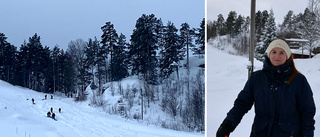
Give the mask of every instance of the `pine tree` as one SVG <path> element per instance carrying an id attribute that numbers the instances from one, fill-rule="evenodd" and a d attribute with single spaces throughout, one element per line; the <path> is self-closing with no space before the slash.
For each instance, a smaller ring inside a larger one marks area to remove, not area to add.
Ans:
<path id="1" fill-rule="evenodd" d="M 40 41 L 40 36 L 38 36 L 36 32 L 33 37 L 29 37 L 29 42 L 24 44 L 20 49 L 20 53 L 19 54 L 21 55 L 20 59 L 25 63 L 20 64 L 24 70 L 25 69 L 23 73 L 25 74 L 24 83 L 24 87 L 26 87 L 34 90 L 41 91 L 41 88 L 43 88 L 43 74 L 45 69 L 44 68 L 46 64 L 46 57 L 49 56 L 43 48 L 43 47 Z"/>
<path id="2" fill-rule="evenodd" d="M 244 21 L 244 20 L 242 16 L 240 14 L 236 20 L 235 21 L 234 31 L 236 32 L 234 32 L 236 36 L 240 34 L 243 30 L 242 25 L 243 27 Z"/>
<path id="3" fill-rule="evenodd" d="M 41 67 L 39 68 L 43 69 L 40 71 L 41 75 L 38 82 L 39 83 L 41 84 L 40 87 L 39 91 L 44 92 L 46 92 L 51 88 L 49 83 L 51 83 L 53 79 L 52 78 L 52 73 L 50 73 L 53 69 L 52 63 L 53 61 L 50 54 L 52 52 L 48 46 L 45 46 L 42 51 L 40 57 L 41 55 Z M 59 66 L 58 72 L 62 71 L 59 69 L 61 69 Z M 59 87 L 61 86 L 59 82 Z M 61 78 L 60 76 L 59 78 Z M 60 89 L 61 91 L 61 88 Z"/>
<path id="4" fill-rule="evenodd" d="M 101 37 L 102 51 L 103 53 L 104 51 L 103 55 L 105 58 L 109 58 L 107 57 L 110 56 L 110 62 L 113 62 L 113 55 L 114 49 L 116 45 L 118 38 L 118 33 L 117 35 L 115 28 L 114 30 L 114 25 L 110 22 L 106 22 L 106 24 L 102 27 L 101 28 L 103 33 Z M 113 77 L 112 72 L 109 71 L 108 74 L 110 74 L 110 76 L 109 80 L 112 81 Z"/>
<path id="5" fill-rule="evenodd" d="M 260 36 L 262 35 L 264 28 L 265 30 L 265 25 L 267 21 L 269 15 L 267 10 L 264 10 L 262 13 L 259 9 L 259 11 L 257 11 L 255 18 L 255 28 L 257 36 L 257 39 L 260 40 Z"/>
<path id="6" fill-rule="evenodd" d="M 91 83 L 93 85 L 95 85 L 94 70 L 97 64 L 97 60 L 99 52 L 99 44 L 94 42 L 91 38 L 90 38 L 84 50 L 86 57 L 84 62 L 85 62 L 86 67 L 90 69 L 91 70 L 89 74 L 88 72 L 88 77 L 90 77 Z"/>
<path id="7" fill-rule="evenodd" d="M 262 22 L 262 12 L 259 10 L 258 10 L 255 15 L 255 33 L 259 35 L 261 35 L 262 31 L 262 25 L 263 27 Z"/>
<path id="8" fill-rule="evenodd" d="M 62 49 L 61 53 L 62 53 L 60 60 L 61 61 L 60 63 L 62 67 L 61 72 L 62 79 L 61 82 L 63 88 L 66 94 L 70 95 L 74 90 L 75 92 L 75 84 L 76 86 L 75 79 L 74 70 L 73 66 L 72 57 L 69 53 L 70 52 L 64 52 Z"/>
<path id="9" fill-rule="evenodd" d="M 130 54 L 132 58 L 131 60 L 132 62 L 132 73 L 135 74 L 142 74 L 144 79 L 149 83 L 155 84 L 159 83 L 157 81 L 157 71 L 156 69 L 158 65 L 158 62 L 156 50 L 158 49 L 158 39 L 162 24 L 161 20 L 156 18 L 154 14 L 148 15 L 143 14 L 137 21 L 135 27 L 131 36 L 131 41 Z"/>
<path id="10" fill-rule="evenodd" d="M 106 76 L 106 70 L 108 69 L 103 69 L 101 68 L 106 68 L 106 62 L 105 64 L 106 57 L 106 53 L 99 44 L 100 43 L 95 36 L 94 40 L 90 38 L 84 49 L 84 52 L 86 56 L 85 59 L 85 66 L 91 71 L 87 73 L 87 77 L 89 77 L 92 88 L 95 88 L 95 85 L 99 85 L 97 86 L 98 90 L 98 94 L 99 96 L 102 92 L 102 80 L 103 76 Z M 96 83 L 95 79 L 99 80 L 98 81 L 98 83 Z M 103 81 L 106 82 L 106 81 L 107 80 Z"/>
<path id="11" fill-rule="evenodd" d="M 212 39 L 210 38 L 215 38 L 217 35 L 217 22 L 215 21 L 208 21 L 207 26 L 207 40 Z"/>
<path id="12" fill-rule="evenodd" d="M 262 13 L 262 17 L 261 21 L 262 25 L 262 28 L 265 28 L 266 24 L 271 13 L 268 13 L 267 9 L 266 11 L 265 9 Z"/>
<path id="13" fill-rule="evenodd" d="M 243 26 L 242 26 L 244 34 L 245 33 L 249 33 L 250 28 L 251 20 L 249 16 L 248 15 L 245 19 Z"/>
<path id="14" fill-rule="evenodd" d="M 128 57 L 126 49 L 128 44 L 127 44 L 125 39 L 126 39 L 125 35 L 124 35 L 121 33 L 119 37 L 119 40 L 114 48 L 114 58 L 111 63 L 110 65 L 110 69 L 113 77 L 112 78 L 113 81 L 117 81 L 128 76 L 128 71 L 126 61 L 127 57 Z"/>
<path id="15" fill-rule="evenodd" d="M 51 53 L 49 59 L 46 61 L 47 67 L 46 73 L 44 74 L 45 80 L 44 88 L 44 92 L 48 93 L 52 93 L 56 91 L 62 92 L 66 95 L 70 95 L 74 90 L 74 85 L 76 84 L 72 83 L 75 81 L 73 71 L 74 73 L 73 66 L 71 56 L 66 52 L 62 49 L 61 50 L 57 44 L 53 49 L 54 50 L 50 51 L 48 47 L 46 47 L 47 51 L 48 52 L 52 52 Z"/>
<path id="16" fill-rule="evenodd" d="M 53 83 L 52 87 L 54 87 L 48 92 L 52 92 L 51 93 L 56 91 L 60 89 L 60 83 L 59 85 L 60 80 L 59 75 L 60 69 L 61 69 L 59 65 L 58 66 L 59 60 L 60 48 L 57 46 L 56 45 L 53 49 L 51 57 L 52 61 L 52 73 L 49 74 L 52 74 Z"/>
<path id="17" fill-rule="evenodd" d="M 273 12 L 273 10 L 270 10 L 270 14 L 268 16 L 267 23 L 266 21 L 265 28 L 262 33 L 260 41 L 262 42 L 257 43 L 256 52 L 255 57 L 259 60 L 264 60 L 265 52 L 268 46 L 273 40 L 277 38 L 276 31 L 276 27 L 275 20 Z"/>
<path id="18" fill-rule="evenodd" d="M 195 43 L 199 45 L 197 48 L 196 46 L 193 50 L 195 55 L 196 54 L 200 55 L 200 54 L 204 55 L 205 53 L 205 22 L 204 17 L 200 24 L 200 28 L 197 29 L 198 34 L 197 32 L 196 35 L 195 33 L 196 37 Z"/>
<path id="19" fill-rule="evenodd" d="M 181 56 L 179 56 L 181 53 L 181 49 L 180 38 L 178 34 L 177 35 L 178 30 L 174 25 L 174 24 L 169 21 L 167 25 L 164 30 L 164 42 L 165 40 L 164 49 L 165 49 L 163 53 L 162 54 L 163 59 L 160 65 L 161 77 L 165 79 L 166 78 L 173 72 L 176 71 L 178 71 L 178 67 L 177 65 L 179 62 L 179 61 L 183 59 Z M 176 65 L 174 65 L 172 64 L 176 63 Z"/>
<path id="20" fill-rule="evenodd" d="M 14 80 L 15 68 L 16 54 L 17 50 L 16 47 L 15 47 L 5 40 L 7 39 L 7 38 L 4 33 L 0 33 L 0 79 L 12 83 Z"/>
<path id="21" fill-rule="evenodd" d="M 228 17 L 226 21 L 226 26 L 227 34 L 228 34 L 232 37 L 236 36 L 235 35 L 234 29 L 235 23 L 235 21 L 237 17 L 237 13 L 234 11 L 230 11 L 228 15 Z"/>
<path id="22" fill-rule="evenodd" d="M 4 68 L 5 68 L 5 50 L 8 43 L 6 39 L 8 38 L 2 33 L 0 33 L 0 78 L 1 80 L 5 80 L 6 78 L 6 72 Z"/>
<path id="23" fill-rule="evenodd" d="M 17 53 L 16 71 L 15 80 L 16 78 L 15 84 L 16 84 L 23 87 L 28 87 L 28 70 L 29 70 L 27 65 L 28 57 L 28 49 L 26 41 L 24 41 L 24 42 L 20 47 L 18 52 Z"/>
<path id="24" fill-rule="evenodd" d="M 95 74 L 96 78 L 97 76 L 99 90 L 99 94 L 102 93 L 103 93 L 102 88 L 103 83 L 106 83 L 107 81 L 107 75 L 108 69 L 106 63 L 107 65 L 107 59 L 105 57 L 104 52 L 102 47 L 100 47 L 98 52 L 97 61 L 97 72 Z"/>
<path id="25" fill-rule="evenodd" d="M 188 23 L 184 23 L 181 25 L 180 32 L 180 36 L 182 41 L 182 45 L 184 49 L 187 53 L 187 63 L 186 68 L 189 69 L 189 58 L 190 54 L 189 53 L 189 49 L 195 46 L 193 43 L 193 38 L 195 34 L 195 31 L 192 29 L 190 27 Z M 186 55 L 180 54 L 181 58 L 185 56 Z M 181 52 L 184 53 L 186 52 Z"/>
<path id="26" fill-rule="evenodd" d="M 280 25 L 280 29 L 279 36 L 287 38 L 296 38 L 298 37 L 296 33 L 297 29 L 296 22 L 296 16 L 294 15 L 292 10 L 290 10 L 286 15 L 284 18 L 284 20 L 282 24 Z"/>
<path id="27" fill-rule="evenodd" d="M 222 14 L 220 14 L 218 15 L 217 24 L 217 31 L 218 35 L 222 36 L 220 35 L 226 35 L 227 34 L 226 29 L 226 24 Z"/>

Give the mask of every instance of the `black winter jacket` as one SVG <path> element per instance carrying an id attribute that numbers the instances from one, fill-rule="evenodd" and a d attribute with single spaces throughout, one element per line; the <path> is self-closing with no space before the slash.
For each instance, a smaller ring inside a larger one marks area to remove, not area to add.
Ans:
<path id="1" fill-rule="evenodd" d="M 250 137 L 314 137 L 315 122 L 314 117 L 316 109 L 312 91 L 305 77 L 300 73 L 292 80 L 291 84 L 287 85 L 286 82 L 291 75 L 292 71 L 288 60 L 284 65 L 277 67 L 272 66 L 268 57 L 267 56 L 264 64 L 263 69 L 252 73 L 243 90 L 239 94 L 234 103 L 234 107 L 228 112 L 226 119 L 233 123 L 235 128 L 240 122 L 245 113 L 254 105 L 255 113 L 254 123 L 253 123 Z"/>

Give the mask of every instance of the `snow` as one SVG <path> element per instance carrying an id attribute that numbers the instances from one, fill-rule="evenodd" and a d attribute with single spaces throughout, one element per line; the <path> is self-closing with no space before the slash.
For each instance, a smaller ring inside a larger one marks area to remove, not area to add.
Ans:
<path id="1" fill-rule="evenodd" d="M 287 41 L 300 42 L 308 42 L 310 40 L 303 39 L 299 39 L 289 38 L 291 39 L 286 39 Z"/>
<path id="2" fill-rule="evenodd" d="M 248 65 L 248 58 L 243 56 L 231 55 L 226 50 L 222 51 L 214 48 L 212 44 L 207 44 L 207 69 L 206 82 L 207 87 L 206 92 L 206 114 L 207 126 L 206 135 L 209 137 L 214 137 L 218 128 L 226 116 L 227 112 L 232 108 L 234 100 L 235 100 L 239 92 L 243 89 L 244 85 L 247 80 L 248 76 L 247 63 Z M 320 136 L 320 117 L 319 113 L 320 99 L 320 55 L 316 55 L 314 58 L 308 59 L 294 59 L 296 67 L 301 73 L 305 75 L 312 89 L 314 94 L 314 98 L 317 108 L 317 112 L 315 116 L 316 124 L 315 136 Z M 254 113 L 252 108 L 243 118 L 241 122 L 235 130 L 230 136 L 237 137 L 242 137 L 249 136 L 251 131 L 251 126 L 253 122 Z M 259 61 L 255 60 L 254 64 L 256 70 L 262 69 L 263 63 Z"/>
<path id="3" fill-rule="evenodd" d="M 291 52 L 295 54 L 305 55 L 308 55 L 309 57 L 310 53 L 309 50 L 304 49 L 303 51 L 300 47 L 300 49 L 291 49 Z M 312 52 L 311 55 L 314 55 Z M 302 53 L 303 53 L 304 54 L 302 54 Z"/>
<path id="4" fill-rule="evenodd" d="M 57 137 L 126 137 L 199 137 L 205 135 L 201 133 L 189 132 L 184 132 L 166 129 L 160 127 L 139 122 L 135 120 L 125 119 L 117 115 L 111 115 L 102 110 L 102 108 L 90 106 L 89 107 L 88 102 L 74 102 L 73 99 L 59 96 L 56 96 L 52 99 L 43 100 L 45 95 L 45 94 L 9 84 L 3 81 L 0 81 L 0 132 L 1 136 L 10 137 Z M 57 121 L 46 117 L 46 113 L 50 110 L 51 106 L 56 116 Z M 35 98 L 35 106 L 31 102 L 31 98 Z M 60 114 L 57 110 L 62 107 L 62 111 Z"/>

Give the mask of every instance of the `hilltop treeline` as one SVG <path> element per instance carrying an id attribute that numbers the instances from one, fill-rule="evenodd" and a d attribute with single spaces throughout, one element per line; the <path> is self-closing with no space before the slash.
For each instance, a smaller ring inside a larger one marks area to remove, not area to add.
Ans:
<path id="1" fill-rule="evenodd" d="M 310 6 L 305 9 L 303 13 L 295 14 L 291 10 L 285 15 L 281 24 L 276 24 L 274 15 L 273 10 L 268 11 L 266 10 L 261 11 L 257 11 L 255 15 L 255 25 L 256 43 L 255 51 L 257 59 L 262 59 L 266 48 L 270 42 L 274 39 L 279 37 L 286 38 L 294 38 L 305 39 L 309 41 L 306 45 L 306 49 L 310 51 L 310 53 L 319 53 L 320 51 L 319 45 L 320 33 L 320 13 L 318 9 L 317 4 L 312 4 L 310 1 Z M 220 36 L 226 35 L 229 37 L 229 41 L 235 48 L 239 50 L 240 54 L 248 54 L 249 41 L 250 25 L 250 16 L 237 15 L 236 11 L 230 11 L 227 18 L 225 19 L 222 14 L 219 14 L 216 20 L 208 21 L 207 28 L 207 38 L 208 40 L 216 38 Z M 235 42 L 231 42 L 232 38 Z"/>
<path id="2" fill-rule="evenodd" d="M 122 34 L 117 33 L 114 26 L 111 22 L 107 22 L 101 28 L 102 34 L 100 38 L 90 38 L 86 41 L 82 39 L 72 40 L 69 42 L 67 50 L 60 49 L 57 44 L 52 50 L 47 46 L 43 46 L 40 36 L 36 33 L 26 41 L 18 48 L 10 43 L 4 33 L 0 33 L 0 79 L 8 82 L 14 85 L 18 85 L 24 87 L 37 91 L 47 93 L 52 93 L 59 92 L 67 95 L 76 94 L 78 102 L 87 99 L 85 91 L 87 87 L 97 90 L 99 96 L 105 91 L 103 84 L 114 81 L 121 81 L 121 79 L 131 76 L 138 76 L 140 80 L 144 81 L 144 86 L 159 86 L 163 85 L 163 91 L 155 90 L 144 88 L 143 94 L 147 101 L 155 101 L 154 97 L 162 93 L 163 97 L 161 106 L 164 112 L 168 113 L 174 117 L 184 117 L 176 123 L 183 122 L 184 128 L 175 128 L 181 130 L 204 131 L 204 72 L 200 73 L 196 76 L 189 76 L 189 56 L 196 55 L 204 60 L 205 30 L 204 19 L 199 22 L 199 28 L 191 28 L 188 23 L 182 23 L 178 29 L 171 21 L 164 25 L 161 19 L 152 14 L 148 15 L 143 14 L 137 21 L 129 42 L 126 41 L 126 36 Z M 173 72 L 177 72 L 180 67 L 188 71 L 188 80 L 182 79 L 178 80 L 172 77 Z M 181 82 L 178 86 L 182 88 L 173 88 L 174 82 Z M 188 92 L 186 91 L 185 85 L 188 85 Z M 178 102 L 178 98 L 184 101 Z"/>

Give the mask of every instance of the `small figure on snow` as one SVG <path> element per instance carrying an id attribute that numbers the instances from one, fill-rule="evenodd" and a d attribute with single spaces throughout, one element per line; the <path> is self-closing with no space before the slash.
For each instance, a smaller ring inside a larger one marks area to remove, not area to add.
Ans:
<path id="1" fill-rule="evenodd" d="M 59 111 L 60 114 L 61 112 L 61 108 L 60 107 L 58 111 Z"/>
<path id="2" fill-rule="evenodd" d="M 53 109 L 52 106 L 50 110 L 51 112 L 52 113 L 53 113 Z"/>
<path id="3" fill-rule="evenodd" d="M 47 113 L 47 117 L 51 117 L 51 112 L 49 110 Z"/>
<path id="4" fill-rule="evenodd" d="M 53 95 L 51 95 L 51 99 L 53 99 Z"/>
<path id="5" fill-rule="evenodd" d="M 47 93 L 45 96 L 45 101 L 47 98 Z"/>
<path id="6" fill-rule="evenodd" d="M 52 113 L 52 119 L 56 120 L 55 119 L 55 113 Z"/>
<path id="7" fill-rule="evenodd" d="M 34 101 L 33 97 L 32 100 L 32 104 L 35 104 Z"/>

